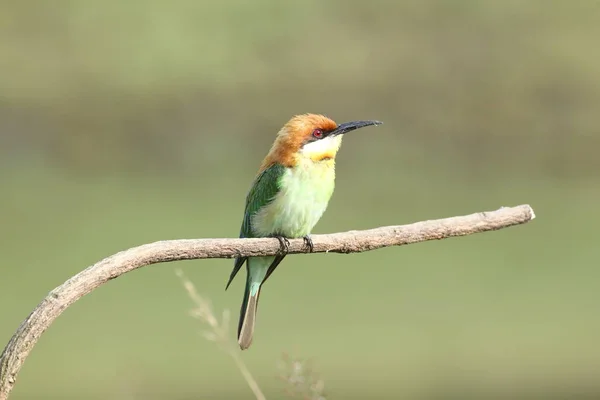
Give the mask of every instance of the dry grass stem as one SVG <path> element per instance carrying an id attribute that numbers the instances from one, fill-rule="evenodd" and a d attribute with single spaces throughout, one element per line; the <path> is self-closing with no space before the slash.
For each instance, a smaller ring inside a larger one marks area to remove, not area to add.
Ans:
<path id="1" fill-rule="evenodd" d="M 236 344 L 232 343 L 228 334 L 229 328 L 230 315 L 229 310 L 224 310 L 222 316 L 221 322 L 216 318 L 209 300 L 202 297 L 197 291 L 194 284 L 184 275 L 182 269 L 176 269 L 176 274 L 181 280 L 184 287 L 195 306 L 189 313 L 192 317 L 208 325 L 211 330 L 202 332 L 205 339 L 216 342 L 224 351 L 232 357 L 235 363 L 257 400 L 266 400 L 266 399 L 259 386 L 241 358 L 238 350 Z"/>
<path id="2" fill-rule="evenodd" d="M 286 394 L 292 397 L 307 400 L 326 400 L 325 389 L 325 383 L 316 373 L 313 368 L 311 361 L 291 356 L 284 352 L 280 365 L 281 372 L 280 379 L 286 383 Z"/>

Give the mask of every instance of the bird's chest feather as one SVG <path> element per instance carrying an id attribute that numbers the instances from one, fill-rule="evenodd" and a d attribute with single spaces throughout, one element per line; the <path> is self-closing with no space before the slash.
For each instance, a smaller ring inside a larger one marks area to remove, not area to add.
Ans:
<path id="1" fill-rule="evenodd" d="M 311 161 L 301 162 L 294 168 L 287 169 L 281 178 L 279 192 L 272 202 L 259 211 L 253 218 L 252 225 L 255 234 L 262 236 L 277 234 L 289 237 L 302 237 L 310 233 L 325 211 L 334 189 L 335 171 L 333 159 L 316 163 Z"/>

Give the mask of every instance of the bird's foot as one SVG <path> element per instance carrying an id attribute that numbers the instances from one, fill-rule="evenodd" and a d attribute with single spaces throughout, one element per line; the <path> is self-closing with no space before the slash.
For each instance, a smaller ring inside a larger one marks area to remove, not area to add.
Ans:
<path id="1" fill-rule="evenodd" d="M 306 245 L 309 250 L 310 254 L 311 253 L 314 251 L 314 247 L 312 239 L 310 236 L 311 235 L 305 235 L 303 238 Z"/>
<path id="2" fill-rule="evenodd" d="M 273 237 L 277 239 L 279 241 L 280 247 L 279 253 L 280 255 L 284 255 L 288 253 L 290 244 L 289 240 L 285 237 L 280 235 L 273 235 Z"/>

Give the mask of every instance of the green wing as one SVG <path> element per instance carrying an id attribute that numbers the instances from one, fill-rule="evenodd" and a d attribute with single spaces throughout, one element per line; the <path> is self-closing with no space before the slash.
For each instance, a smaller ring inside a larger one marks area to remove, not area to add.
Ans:
<path id="1" fill-rule="evenodd" d="M 274 164 L 258 175 L 246 198 L 246 203 L 243 221 L 240 232 L 240 238 L 247 238 L 254 237 L 251 226 L 251 219 L 261 208 L 270 203 L 272 199 L 276 196 L 280 189 L 280 180 L 285 171 L 285 167 L 280 164 Z"/>
<path id="2" fill-rule="evenodd" d="M 285 171 L 285 167 L 280 164 L 274 164 L 257 176 L 246 198 L 245 210 L 239 237 L 242 238 L 250 238 L 255 237 L 252 231 L 251 222 L 252 218 L 261 208 L 270 203 L 280 190 L 280 180 Z M 231 274 L 228 282 L 226 288 L 228 287 L 241 267 L 247 259 L 247 257 L 240 257 L 235 259 L 234 267 Z"/>

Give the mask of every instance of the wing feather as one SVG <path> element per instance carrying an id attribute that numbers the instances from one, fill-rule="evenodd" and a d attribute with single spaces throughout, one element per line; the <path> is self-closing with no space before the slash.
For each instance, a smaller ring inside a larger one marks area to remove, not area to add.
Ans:
<path id="1" fill-rule="evenodd" d="M 258 175 L 247 195 L 246 200 L 244 216 L 241 227 L 239 237 L 242 238 L 249 238 L 256 237 L 253 232 L 251 224 L 252 218 L 259 210 L 270 203 L 280 191 L 280 182 L 286 168 L 280 164 L 274 164 Z M 227 288 L 244 263 L 247 261 L 247 257 L 238 257 L 235 260 L 233 269 L 226 287 Z"/>

